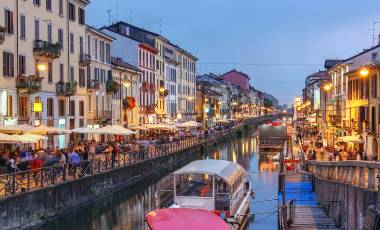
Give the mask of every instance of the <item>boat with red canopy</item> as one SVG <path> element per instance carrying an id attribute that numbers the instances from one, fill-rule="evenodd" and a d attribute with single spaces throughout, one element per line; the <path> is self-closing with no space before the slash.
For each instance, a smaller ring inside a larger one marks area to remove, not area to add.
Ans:
<path id="1" fill-rule="evenodd" d="M 160 209 L 149 212 L 146 216 L 146 218 L 148 225 L 151 230 L 173 230 L 177 229 L 184 230 L 209 230 L 213 229 L 224 230 L 230 230 L 230 226 L 222 219 L 218 216 L 212 212 L 205 210 L 201 209 L 179 208 L 167 208 L 165 209 Z"/>

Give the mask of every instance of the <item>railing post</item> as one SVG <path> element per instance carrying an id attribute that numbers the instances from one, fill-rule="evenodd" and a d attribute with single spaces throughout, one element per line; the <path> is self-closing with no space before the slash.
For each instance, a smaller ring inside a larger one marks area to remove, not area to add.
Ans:
<path id="1" fill-rule="evenodd" d="M 360 187 L 364 187 L 365 185 L 365 168 L 363 167 L 359 167 L 359 172 L 358 177 L 359 185 Z"/>
<path id="2" fill-rule="evenodd" d="M 368 170 L 368 189 L 374 189 L 375 187 L 375 171 L 374 169 L 369 167 Z"/>

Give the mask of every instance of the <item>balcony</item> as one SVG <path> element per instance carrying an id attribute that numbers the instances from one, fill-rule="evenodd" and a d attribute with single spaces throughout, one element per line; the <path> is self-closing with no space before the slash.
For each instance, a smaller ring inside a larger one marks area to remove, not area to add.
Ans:
<path id="1" fill-rule="evenodd" d="M 34 42 L 34 50 L 33 48 L 34 55 L 39 57 L 51 59 L 56 59 L 60 57 L 61 53 L 61 44 L 57 43 L 54 44 L 46 41 L 41 40 L 37 40 L 35 41 Z"/>
<path id="2" fill-rule="evenodd" d="M 80 65 L 85 66 L 87 66 L 91 64 L 91 56 L 88 54 L 82 54 L 84 53 L 80 54 L 80 56 L 79 61 Z"/>
<path id="3" fill-rule="evenodd" d="M 77 83 L 76 81 L 74 82 L 58 82 L 56 85 L 56 90 L 57 96 L 72 96 L 76 94 L 77 90 Z"/>
<path id="4" fill-rule="evenodd" d="M 38 92 L 41 91 L 41 82 L 43 78 L 37 76 L 31 75 L 27 77 L 23 75 L 21 75 L 17 77 L 17 80 L 16 87 L 19 93 L 23 94 L 33 94 Z"/>
<path id="5" fill-rule="evenodd" d="M 1 26 L 0 27 L 0 44 L 2 44 L 5 40 L 5 28 Z"/>
<path id="6" fill-rule="evenodd" d="M 141 89 L 142 92 L 149 92 L 150 90 L 150 84 L 147 82 L 142 82 Z"/>
<path id="7" fill-rule="evenodd" d="M 100 84 L 98 80 L 94 79 L 92 81 L 88 81 L 87 84 L 87 90 L 90 91 L 95 91 L 100 89 Z"/>

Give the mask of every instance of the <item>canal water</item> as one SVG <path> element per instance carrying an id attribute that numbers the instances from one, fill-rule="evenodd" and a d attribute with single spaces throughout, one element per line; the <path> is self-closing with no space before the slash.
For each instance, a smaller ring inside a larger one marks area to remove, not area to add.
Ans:
<path id="1" fill-rule="evenodd" d="M 56 220 L 43 226 L 39 226 L 38 229 L 53 230 L 65 230 L 69 229 L 82 230 L 97 230 L 146 229 L 146 224 L 144 220 L 144 215 L 151 210 L 155 208 L 155 200 L 154 195 L 157 188 L 157 180 L 147 180 L 139 185 L 112 193 L 108 197 L 97 202 L 80 210 L 74 211 L 62 216 Z M 247 170 L 249 178 L 253 185 L 256 196 L 251 205 L 251 213 L 256 213 L 255 217 L 250 217 L 247 229 L 269 230 L 273 230 L 277 229 L 277 199 L 278 165 L 270 161 L 271 157 L 258 153 L 258 143 L 256 133 L 252 132 L 244 137 L 238 138 L 229 142 L 216 147 L 213 151 L 208 152 L 206 158 L 218 159 L 222 159 L 236 162 L 240 164 Z"/>

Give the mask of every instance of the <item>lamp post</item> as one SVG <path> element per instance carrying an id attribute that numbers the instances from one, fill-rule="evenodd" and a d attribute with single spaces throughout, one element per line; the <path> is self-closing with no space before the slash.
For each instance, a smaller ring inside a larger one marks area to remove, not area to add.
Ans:
<path id="1" fill-rule="evenodd" d="M 366 117 L 367 121 L 367 125 L 366 129 L 368 133 L 370 130 L 370 105 L 371 103 L 370 99 L 371 95 L 370 84 L 370 79 L 368 77 L 369 75 L 369 69 L 366 67 L 362 67 L 359 71 L 359 75 L 364 78 L 368 78 L 367 80 L 367 112 Z"/>
<path id="2" fill-rule="evenodd" d="M 324 120 L 326 128 L 327 130 L 327 115 L 328 117 L 327 113 L 328 111 L 327 100 L 327 96 L 329 92 L 330 92 L 333 87 L 331 83 L 329 83 L 323 86 L 324 92 L 324 103 L 325 107 L 324 116 Z M 334 144 L 334 138 L 333 140 L 333 146 Z"/>

